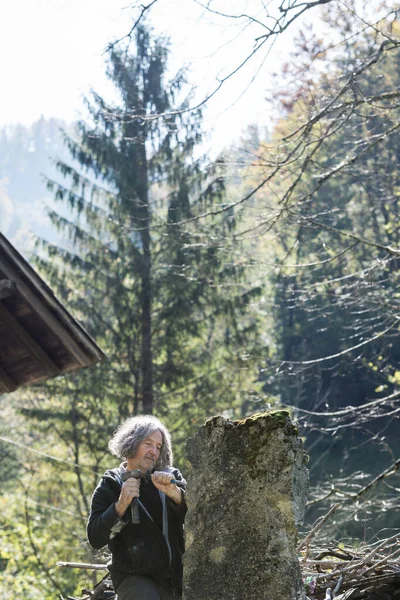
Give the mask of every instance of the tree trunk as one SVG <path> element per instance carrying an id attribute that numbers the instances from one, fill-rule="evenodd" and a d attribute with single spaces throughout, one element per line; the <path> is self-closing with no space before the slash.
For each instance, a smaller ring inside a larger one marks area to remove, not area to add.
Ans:
<path id="1" fill-rule="evenodd" d="M 141 273 L 141 282 L 142 286 L 141 293 L 142 333 L 142 355 L 141 359 L 142 381 L 142 392 L 143 414 L 153 414 L 153 377 L 152 350 L 151 346 L 152 338 L 152 322 L 151 318 L 152 298 L 152 292 L 151 269 L 152 265 L 151 254 L 151 244 L 150 227 L 151 215 L 148 196 L 148 181 L 146 149 L 144 144 L 140 147 L 141 159 L 141 196 L 142 229 L 141 234 L 143 258 Z"/>
<path id="2" fill-rule="evenodd" d="M 142 296 L 141 300 L 142 306 L 142 389 L 143 413 L 148 414 L 152 414 L 153 410 L 153 392 L 152 369 L 152 359 L 151 336 L 152 329 L 151 316 L 152 293 L 151 284 L 151 265 L 150 242 L 150 237 L 148 227 L 143 236 L 143 250 L 144 260 L 142 276 Z"/>

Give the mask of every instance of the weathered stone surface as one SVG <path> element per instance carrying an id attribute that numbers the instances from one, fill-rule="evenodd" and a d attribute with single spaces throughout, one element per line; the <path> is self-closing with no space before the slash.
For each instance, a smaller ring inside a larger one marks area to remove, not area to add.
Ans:
<path id="1" fill-rule="evenodd" d="M 302 521 L 308 487 L 308 472 L 305 465 L 307 459 L 295 425 L 286 411 L 255 415 L 242 421 L 231 421 L 219 416 L 209 420 L 187 444 L 187 453 L 193 468 L 188 484 L 188 513 L 186 521 L 186 552 L 184 558 L 184 600 L 300 600 L 305 598 L 295 549 L 298 523 Z"/>

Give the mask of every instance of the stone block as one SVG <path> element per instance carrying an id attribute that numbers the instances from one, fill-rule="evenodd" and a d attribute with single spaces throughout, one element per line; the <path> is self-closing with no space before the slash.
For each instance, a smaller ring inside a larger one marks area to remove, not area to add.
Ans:
<path id="1" fill-rule="evenodd" d="M 297 527 L 303 518 L 308 489 L 307 457 L 295 424 L 286 410 L 254 415 L 241 421 L 231 421 L 220 416 L 210 419 L 187 443 L 187 453 L 192 466 L 187 488 L 188 512 L 185 528 L 187 550 L 184 557 L 184 600 L 303 600 L 305 596 L 296 551 Z"/>

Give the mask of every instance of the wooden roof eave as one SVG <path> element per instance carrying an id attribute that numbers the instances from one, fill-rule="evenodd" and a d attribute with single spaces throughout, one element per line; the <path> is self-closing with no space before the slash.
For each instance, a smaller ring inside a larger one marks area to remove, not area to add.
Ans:
<path id="1" fill-rule="evenodd" d="M 42 279 L 0 232 L 0 269 L 6 279 L 0 280 L 0 318 L 20 341 L 32 357 L 46 369 L 47 376 L 52 377 L 76 368 L 87 367 L 107 357 L 93 339 L 77 320 L 73 318 Z M 1 300 L 6 300 L 10 308 L 9 300 L 15 293 L 17 297 L 22 297 L 24 302 L 30 309 L 49 329 L 73 358 L 75 366 L 61 370 L 43 350 L 38 342 L 23 327 Z M 10 377 L 7 377 L 7 372 L 2 368 L 0 372 L 0 379 L 7 391 L 13 391 L 17 387 Z"/>

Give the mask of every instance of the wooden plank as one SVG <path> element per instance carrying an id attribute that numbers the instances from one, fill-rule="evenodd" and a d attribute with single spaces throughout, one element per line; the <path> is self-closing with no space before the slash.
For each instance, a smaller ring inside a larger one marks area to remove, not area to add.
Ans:
<path id="1" fill-rule="evenodd" d="M 2 299 L 6 298 L 10 296 L 15 292 L 16 288 L 16 286 L 14 282 L 10 280 L 6 279 L 2 279 L 1 281 L 0 279 L 0 299 Z"/>
<path id="2" fill-rule="evenodd" d="M 25 301 L 29 304 L 32 309 L 46 324 L 59 339 L 75 359 L 79 366 L 87 366 L 97 361 L 100 357 L 91 356 L 84 352 L 65 328 L 55 317 L 52 313 L 24 281 L 12 267 L 8 261 L 0 254 L 0 268 L 7 277 L 14 280 L 18 287 L 19 292 L 23 295 Z M 98 348 L 98 354 L 102 353 Z"/>
<path id="3" fill-rule="evenodd" d="M 3 369 L 0 364 L 0 385 L 4 388 L 5 392 L 12 392 L 16 390 L 18 386 L 17 385 L 4 369 Z"/>
<path id="4" fill-rule="evenodd" d="M 11 329 L 12 334 L 18 337 L 26 350 L 45 371 L 49 375 L 54 376 L 59 375 L 61 372 L 60 368 L 55 364 L 43 349 L 36 341 L 23 327 L 10 311 L 0 302 L 0 319 L 9 331 Z"/>

